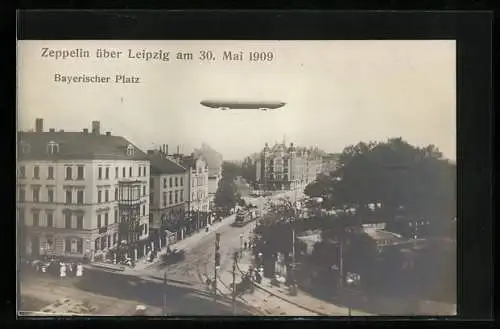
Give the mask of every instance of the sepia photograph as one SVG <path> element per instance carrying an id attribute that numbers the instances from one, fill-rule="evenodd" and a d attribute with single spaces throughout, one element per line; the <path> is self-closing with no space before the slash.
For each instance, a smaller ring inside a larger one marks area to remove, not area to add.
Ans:
<path id="1" fill-rule="evenodd" d="M 361 317 L 370 316 L 457 315 L 456 87 L 457 45 L 454 40 L 207 41 L 187 40 L 18 40 L 17 45 L 17 156 L 16 175 L 18 316 L 302 316 Z"/>

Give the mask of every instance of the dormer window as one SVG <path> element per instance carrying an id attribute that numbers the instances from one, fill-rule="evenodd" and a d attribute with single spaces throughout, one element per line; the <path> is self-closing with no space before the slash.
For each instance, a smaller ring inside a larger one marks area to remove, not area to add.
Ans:
<path id="1" fill-rule="evenodd" d="M 59 144 L 53 141 L 50 141 L 47 146 L 47 152 L 49 155 L 53 155 L 58 153 L 59 151 Z"/>
<path id="2" fill-rule="evenodd" d="M 20 144 L 20 146 L 21 152 L 26 154 L 30 152 L 30 144 L 26 143 L 28 142 L 21 141 Z"/>
<path id="3" fill-rule="evenodd" d="M 135 150 L 133 146 L 129 144 L 127 147 L 127 156 L 132 156 L 130 157 L 134 156 L 134 154 Z"/>

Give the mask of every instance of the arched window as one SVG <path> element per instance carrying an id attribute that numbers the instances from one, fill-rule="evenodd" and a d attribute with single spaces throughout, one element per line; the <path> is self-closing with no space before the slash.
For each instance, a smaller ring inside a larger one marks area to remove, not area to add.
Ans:
<path id="1" fill-rule="evenodd" d="M 129 144 L 127 147 L 127 156 L 134 156 L 134 152 L 135 150 L 133 146 Z"/>
<path id="2" fill-rule="evenodd" d="M 47 146 L 47 152 L 49 155 L 53 155 L 58 153 L 59 151 L 59 144 L 53 141 L 50 141 Z"/>

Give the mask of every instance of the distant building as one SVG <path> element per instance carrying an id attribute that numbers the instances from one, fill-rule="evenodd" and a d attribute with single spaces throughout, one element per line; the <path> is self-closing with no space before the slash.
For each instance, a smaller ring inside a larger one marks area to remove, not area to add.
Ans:
<path id="1" fill-rule="evenodd" d="M 207 144 L 203 143 L 201 149 L 194 150 L 194 155 L 203 159 L 206 163 L 208 167 L 208 190 L 209 201 L 212 205 L 213 203 L 220 179 L 222 178 L 222 165 L 223 159 L 222 155 L 214 150 Z"/>
<path id="2" fill-rule="evenodd" d="M 36 258 L 41 255 L 51 255 L 75 258 L 84 258 L 95 259 L 119 248 L 132 257 L 140 257 L 145 254 L 149 233 L 149 162 L 143 152 L 124 137 L 111 135 L 111 133 L 101 134 L 99 121 L 92 122 L 92 131 L 69 132 L 52 130 L 43 131 L 43 119 L 37 119 L 35 132 L 18 132 L 17 195 L 17 211 L 22 253 Z"/>
<path id="3" fill-rule="evenodd" d="M 186 209 L 188 213 L 190 223 L 188 227 L 188 231 L 189 233 L 204 226 L 208 223 L 211 223 L 210 212 L 210 200 L 208 192 L 208 181 L 209 173 L 208 166 L 204 160 L 200 157 L 193 154 L 189 156 L 175 155 L 181 165 L 189 171 L 187 171 L 186 200 Z"/>
<path id="4" fill-rule="evenodd" d="M 184 237 L 184 221 L 186 209 L 186 196 L 188 180 L 188 170 L 172 159 L 163 151 L 148 151 L 148 157 L 151 165 L 150 176 L 150 232 L 155 248 L 161 248 L 167 244 Z"/>
<path id="5" fill-rule="evenodd" d="M 314 181 L 322 169 L 322 156 L 313 149 L 297 148 L 291 143 L 288 148 L 284 143 L 279 144 L 277 142 L 271 149 L 267 143 L 261 153 L 259 158 L 256 162 L 256 179 L 261 189 L 272 190 L 286 190 L 303 189 L 308 184 Z"/>

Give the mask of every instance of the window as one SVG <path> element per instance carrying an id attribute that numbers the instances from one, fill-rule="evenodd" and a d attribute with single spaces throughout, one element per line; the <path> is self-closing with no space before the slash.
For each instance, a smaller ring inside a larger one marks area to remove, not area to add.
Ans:
<path id="1" fill-rule="evenodd" d="M 114 191 L 115 197 L 115 201 L 119 200 L 118 199 L 118 188 L 115 188 L 115 193 Z"/>
<path id="2" fill-rule="evenodd" d="M 163 207 L 166 207 L 167 203 L 167 193 L 165 192 L 163 192 Z"/>
<path id="3" fill-rule="evenodd" d="M 183 186 L 183 177 L 180 177 L 180 186 Z"/>
<path id="4" fill-rule="evenodd" d="M 154 186 L 154 180 L 152 177 L 150 180 L 150 188 L 153 188 Z"/>
<path id="5" fill-rule="evenodd" d="M 173 187 L 173 180 L 171 176 L 169 179 L 169 186 L 172 187 Z"/>
<path id="6" fill-rule="evenodd" d="M 48 236 L 47 239 L 47 250 L 52 251 L 53 249 L 53 236 Z"/>
<path id="7" fill-rule="evenodd" d="M 105 178 L 108 179 L 109 179 L 109 167 L 106 167 L 105 170 Z"/>
<path id="8" fill-rule="evenodd" d="M 192 182 L 192 187 L 196 186 L 195 185 L 195 179 L 193 179 Z"/>
<path id="9" fill-rule="evenodd" d="M 116 234 L 117 233 L 113 234 L 112 239 L 112 245 L 114 246 L 116 243 Z"/>
<path id="10" fill-rule="evenodd" d="M 58 153 L 59 149 L 59 145 L 56 143 L 52 141 L 48 143 L 47 147 L 47 151 L 49 155 L 53 155 Z"/>
<path id="11" fill-rule="evenodd" d="M 127 150 L 127 156 L 134 156 L 134 147 L 132 145 L 128 145 Z"/>
<path id="12" fill-rule="evenodd" d="M 71 242 L 71 251 L 72 253 L 76 253 L 77 251 L 77 243 L 78 239 L 72 239 Z"/>
<path id="13" fill-rule="evenodd" d="M 105 249 L 106 247 L 106 237 L 104 236 L 100 238 L 101 249 Z"/>
<path id="14" fill-rule="evenodd" d="M 147 167 L 144 167 L 143 170 L 143 175 L 146 176 L 147 176 Z"/>
<path id="15" fill-rule="evenodd" d="M 66 229 L 70 229 L 72 228 L 71 225 L 71 221 L 72 217 L 70 212 L 66 212 L 65 215 L 65 227 Z"/>
<path id="16" fill-rule="evenodd" d="M 48 189 L 48 201 L 49 203 L 53 203 L 54 201 L 54 190 L 52 189 Z"/>
<path id="17" fill-rule="evenodd" d="M 167 188 L 167 180 L 165 177 L 163 180 L 163 188 Z"/>
<path id="18" fill-rule="evenodd" d="M 109 191 L 107 190 L 105 190 L 105 202 L 108 202 L 109 200 Z"/>
<path id="19" fill-rule="evenodd" d="M 40 178 L 39 175 L 39 166 L 34 166 L 33 178 L 35 179 L 39 179 Z"/>
<path id="20" fill-rule="evenodd" d="M 172 204 L 173 202 L 172 198 L 173 200 L 173 194 L 171 190 L 169 193 L 169 204 Z"/>
<path id="21" fill-rule="evenodd" d="M 83 239 L 80 238 L 76 240 L 77 242 L 77 253 L 81 253 L 79 254 L 83 253 Z"/>
<path id="22" fill-rule="evenodd" d="M 142 205 L 142 216 L 145 216 L 146 210 L 146 209 L 145 205 Z"/>
<path id="23" fill-rule="evenodd" d="M 98 192 L 98 198 L 97 202 L 100 203 L 102 202 L 102 192 L 100 189 Z"/>
<path id="24" fill-rule="evenodd" d="M 72 180 L 72 168 L 70 167 L 66 167 L 66 178 L 64 179 L 68 180 Z"/>
<path id="25" fill-rule="evenodd" d="M 82 230 L 83 228 L 83 219 L 84 219 L 83 215 L 79 215 L 77 216 L 77 220 L 76 224 L 77 228 L 78 229 Z"/>
<path id="26" fill-rule="evenodd" d="M 108 213 L 105 213 L 104 218 L 104 226 L 107 227 L 109 223 Z"/>
<path id="27" fill-rule="evenodd" d="M 20 166 L 19 169 L 19 177 L 21 178 L 25 178 L 26 176 L 26 170 L 25 166 Z"/>
<path id="28" fill-rule="evenodd" d="M 114 212 L 114 222 L 118 222 L 118 210 L 115 209 Z"/>
<path id="29" fill-rule="evenodd" d="M 66 204 L 71 204 L 72 202 L 72 191 L 70 190 L 66 190 Z"/>
<path id="30" fill-rule="evenodd" d="M 48 178 L 49 180 L 53 180 L 54 178 L 54 167 L 50 166 L 48 168 Z"/>
<path id="31" fill-rule="evenodd" d="M 144 224 L 144 234 L 147 234 L 148 230 L 148 224 Z"/>
<path id="32" fill-rule="evenodd" d="M 51 212 L 47 212 L 47 227 L 53 227 L 53 213 Z"/>
<path id="33" fill-rule="evenodd" d="M 97 227 L 100 228 L 101 226 L 101 214 L 98 214 L 97 217 Z"/>
<path id="34" fill-rule="evenodd" d="M 141 171 L 142 167 L 138 167 L 138 174 L 139 178 L 141 175 Z"/>
<path id="35" fill-rule="evenodd" d="M 184 202 L 184 191 L 182 190 L 180 190 L 180 202 Z"/>
<path id="36" fill-rule="evenodd" d="M 39 225 L 39 212 L 33 212 L 33 225 L 34 227 L 38 227 Z"/>
<path id="37" fill-rule="evenodd" d="M 84 166 L 81 165 L 77 167 L 77 180 L 83 180 L 84 178 Z"/>
<path id="38" fill-rule="evenodd" d="M 146 186 L 143 186 L 143 196 L 146 196 Z"/>
<path id="39" fill-rule="evenodd" d="M 39 196 L 40 188 L 38 187 L 34 187 L 33 190 L 33 202 L 39 202 Z"/>
<path id="40" fill-rule="evenodd" d="M 84 194 L 83 190 L 79 190 L 78 192 L 77 190 L 77 204 L 82 205 L 84 202 Z"/>
<path id="41" fill-rule="evenodd" d="M 101 180 L 102 178 L 102 167 L 99 167 L 98 170 L 98 179 Z"/>
<path id="42" fill-rule="evenodd" d="M 113 246 L 111 244 L 111 236 L 108 235 L 107 238 L 107 246 L 109 247 Z"/>
<path id="43" fill-rule="evenodd" d="M 178 177 L 175 177 L 175 185 L 177 188 L 178 184 Z"/>
<path id="44" fill-rule="evenodd" d="M 132 167 L 129 167 L 129 177 L 130 177 L 134 176 L 132 174 Z"/>
<path id="45" fill-rule="evenodd" d="M 115 178 L 120 178 L 118 177 L 119 175 L 119 168 L 117 167 L 115 167 Z"/>
<path id="46" fill-rule="evenodd" d="M 175 191 L 175 202 L 177 205 L 178 201 L 178 191 Z"/>
<path id="47" fill-rule="evenodd" d="M 25 200 L 25 190 L 24 188 L 20 188 L 19 193 L 19 200 L 20 202 L 24 202 Z"/>
<path id="48" fill-rule="evenodd" d="M 65 252 L 70 252 L 71 250 L 71 238 L 66 238 L 65 241 Z"/>
<path id="49" fill-rule="evenodd" d="M 126 169 L 124 166 L 122 169 L 122 177 L 125 178 L 126 176 Z"/>

